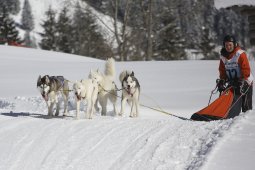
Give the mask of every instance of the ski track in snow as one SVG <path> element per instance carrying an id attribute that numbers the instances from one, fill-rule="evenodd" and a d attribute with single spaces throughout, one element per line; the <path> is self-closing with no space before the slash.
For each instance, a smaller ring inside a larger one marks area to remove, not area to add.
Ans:
<path id="1" fill-rule="evenodd" d="M 134 119 L 126 117 L 100 116 L 96 114 L 92 120 L 83 119 L 79 120 L 75 120 L 74 116 L 75 110 L 70 111 L 71 116 L 66 118 L 58 117 L 48 118 L 45 104 L 40 97 L 16 97 L 13 99 L 0 99 L 0 106 L 1 117 L 0 122 L 0 133 L 1 137 L 0 142 L 1 151 L 0 158 L 0 170 L 22 170 L 37 169 L 45 170 L 49 169 L 60 170 L 78 170 L 88 166 L 91 169 L 160 169 L 173 169 L 177 170 L 182 169 L 198 169 L 202 166 L 205 159 L 208 154 L 217 141 L 232 124 L 234 120 L 229 120 L 209 122 L 200 122 L 184 121 L 170 116 L 165 118 L 153 120 L 153 119 L 140 118 Z M 2 143 L 8 139 L 9 143 Z M 142 113 L 146 109 L 141 109 Z"/>

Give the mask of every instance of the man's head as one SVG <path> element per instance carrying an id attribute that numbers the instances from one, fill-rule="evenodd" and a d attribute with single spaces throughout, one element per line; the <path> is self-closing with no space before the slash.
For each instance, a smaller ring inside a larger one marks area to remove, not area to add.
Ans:
<path id="1" fill-rule="evenodd" d="M 230 53 L 233 52 L 234 48 L 238 45 L 237 44 L 235 37 L 230 35 L 226 35 L 223 40 L 223 46 L 225 47 L 226 51 Z"/>

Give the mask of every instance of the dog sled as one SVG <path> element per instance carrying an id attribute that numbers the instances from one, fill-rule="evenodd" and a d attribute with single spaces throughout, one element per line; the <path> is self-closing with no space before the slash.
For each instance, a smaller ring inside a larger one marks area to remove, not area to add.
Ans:
<path id="1" fill-rule="evenodd" d="M 210 104 L 210 100 L 208 106 L 193 114 L 190 119 L 192 120 L 199 121 L 208 121 L 224 119 L 233 118 L 239 115 L 241 111 L 242 103 L 242 94 L 240 94 L 239 89 L 234 86 L 230 86 L 223 91 L 217 99 Z"/>

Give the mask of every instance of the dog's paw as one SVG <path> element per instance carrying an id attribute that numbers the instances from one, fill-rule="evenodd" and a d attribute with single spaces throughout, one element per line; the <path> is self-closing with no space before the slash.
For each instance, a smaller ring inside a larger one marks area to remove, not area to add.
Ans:
<path id="1" fill-rule="evenodd" d="M 54 117 L 53 116 L 53 114 L 48 114 L 47 116 L 50 118 Z"/>
<path id="2" fill-rule="evenodd" d="M 131 115 L 128 117 L 132 118 L 135 116 Z"/>

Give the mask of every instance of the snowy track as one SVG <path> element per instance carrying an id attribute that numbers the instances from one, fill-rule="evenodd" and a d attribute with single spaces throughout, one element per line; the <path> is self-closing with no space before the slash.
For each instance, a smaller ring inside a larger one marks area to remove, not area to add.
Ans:
<path id="1" fill-rule="evenodd" d="M 228 128 L 232 121 L 221 121 L 208 123 L 200 122 L 185 121 L 169 116 L 164 116 L 159 119 L 154 119 L 143 117 L 135 119 L 124 117 L 116 117 L 110 116 L 102 117 L 96 114 L 92 120 L 82 119 L 76 121 L 72 115 L 66 118 L 60 117 L 49 118 L 46 113 L 43 101 L 39 97 L 25 98 L 16 97 L 13 104 L 1 99 L 1 103 L 10 103 L 1 106 L 0 111 L 0 133 L 1 137 L 0 144 L 0 169 L 27 170 L 40 169 L 45 170 L 50 169 L 61 170 L 65 169 L 70 170 L 84 169 L 84 167 L 89 167 L 88 169 L 165 169 L 196 169 L 203 164 L 205 157 L 214 145 L 218 138 Z M 23 106 L 30 106 L 29 110 L 25 111 Z M 73 114 L 75 110 L 69 112 Z M 23 112 L 19 112 L 18 110 L 23 110 Z"/>

